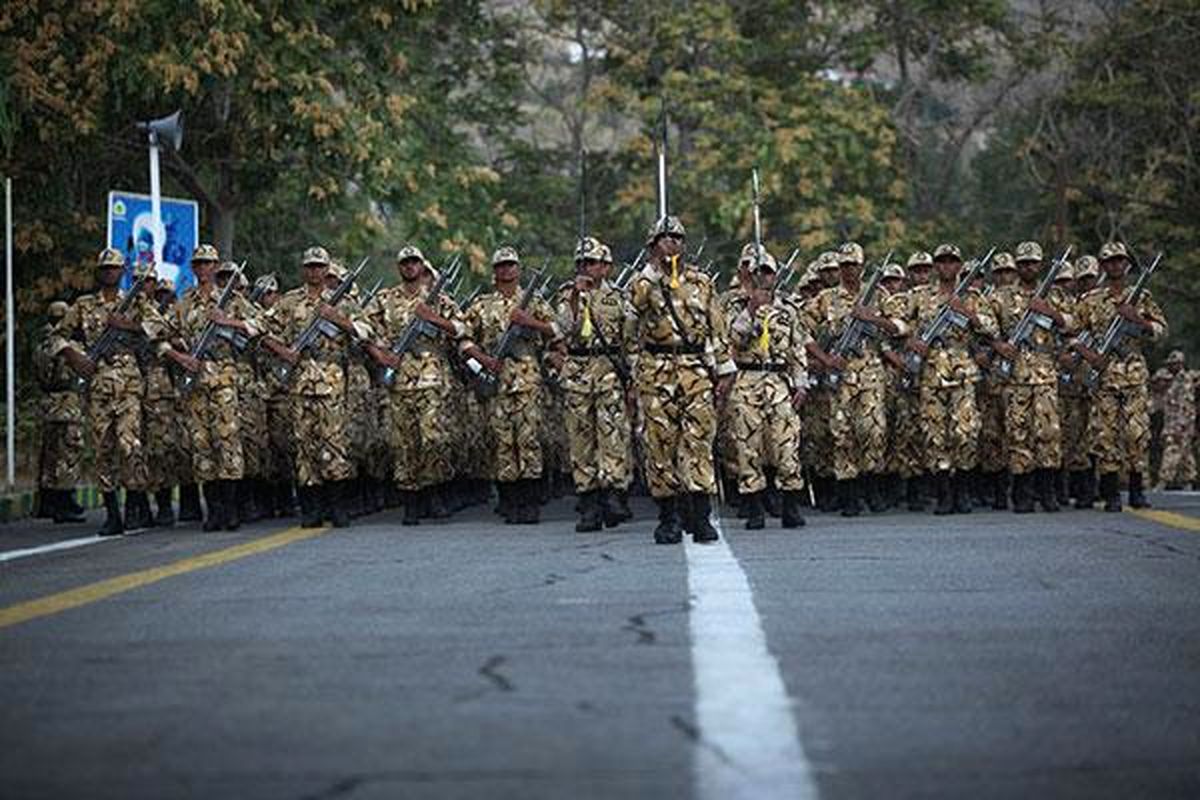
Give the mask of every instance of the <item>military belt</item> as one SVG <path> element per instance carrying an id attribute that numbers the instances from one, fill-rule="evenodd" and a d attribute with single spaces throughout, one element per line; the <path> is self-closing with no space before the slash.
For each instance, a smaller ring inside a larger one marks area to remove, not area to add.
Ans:
<path id="1" fill-rule="evenodd" d="M 643 346 L 643 350 L 649 354 L 658 355 L 672 355 L 676 356 L 685 355 L 703 355 L 705 351 L 703 346 L 695 344 L 690 344 L 668 345 L 650 343 Z"/>
<path id="2" fill-rule="evenodd" d="M 568 355 L 574 357 L 602 357 L 617 356 L 621 355 L 621 351 L 615 348 L 584 348 L 572 347 L 567 350 Z"/>
<path id="3" fill-rule="evenodd" d="M 738 363 L 736 366 L 739 371 L 756 372 L 784 373 L 787 369 L 786 365 L 780 364 L 744 363 Z"/>

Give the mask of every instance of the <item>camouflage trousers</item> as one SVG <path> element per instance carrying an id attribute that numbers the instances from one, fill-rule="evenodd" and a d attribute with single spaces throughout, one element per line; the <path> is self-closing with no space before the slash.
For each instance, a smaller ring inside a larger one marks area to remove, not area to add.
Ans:
<path id="1" fill-rule="evenodd" d="M 973 469 L 977 464 L 977 450 L 981 424 L 975 400 L 975 388 L 972 382 L 947 385 L 921 384 L 919 415 L 926 439 L 926 465 L 929 472 Z"/>
<path id="2" fill-rule="evenodd" d="M 39 456 L 38 486 L 44 489 L 74 489 L 79 483 L 82 477 L 82 456 L 84 449 L 83 425 L 77 421 L 45 421 L 41 427 L 41 444 Z"/>
<path id="3" fill-rule="evenodd" d="M 241 418 L 239 407 L 237 365 L 233 361 L 203 362 L 203 373 L 187 399 L 188 423 L 191 439 L 193 474 L 196 481 L 237 480 L 244 477 L 244 442 L 241 431 Z"/>
<path id="4" fill-rule="evenodd" d="M 1163 438 L 1164 445 L 1161 466 L 1159 472 L 1159 482 L 1168 485 L 1188 485 L 1196 478 L 1196 466 L 1193 448 L 1194 432 L 1165 432 Z"/>
<path id="5" fill-rule="evenodd" d="M 1088 452 L 1087 429 L 1090 403 L 1087 395 L 1059 393 L 1059 405 L 1063 463 L 1063 467 L 1070 470 L 1080 470 L 1089 469 L 1091 464 Z"/>
<path id="6" fill-rule="evenodd" d="M 1148 390 L 1145 385 L 1116 388 L 1102 387 L 1092 398 L 1088 432 L 1092 454 L 1096 457 L 1097 469 L 1101 474 L 1122 471 L 1146 473 L 1149 467 L 1150 421 Z"/>
<path id="7" fill-rule="evenodd" d="M 542 408 L 539 390 L 535 391 L 501 392 L 491 399 L 489 411 L 489 427 L 494 447 L 494 480 L 501 482 L 540 478 L 543 470 L 542 429 Z"/>
<path id="8" fill-rule="evenodd" d="M 297 484 L 306 487 L 350 479 L 356 473 L 351 459 L 345 404 L 344 377 L 340 364 L 320 364 L 324 373 L 319 392 L 312 392 L 294 388 L 292 408 L 295 440 L 294 463 Z"/>
<path id="9" fill-rule="evenodd" d="M 1013 475 L 1023 475 L 1038 469 L 1058 469 L 1062 461 L 1057 389 L 1055 383 L 1011 383 L 1005 387 L 1005 431 L 1008 448 L 1008 466 Z"/>
<path id="10" fill-rule="evenodd" d="M 240 413 L 240 431 L 243 445 L 244 477 L 251 478 L 262 478 L 268 472 L 270 438 L 266 404 L 263 387 L 252 370 L 248 370 L 248 365 L 239 365 L 240 375 L 238 394 Z"/>
<path id="11" fill-rule="evenodd" d="M 907 390 L 898 389 L 890 395 L 893 415 L 888 428 L 890 441 L 889 456 L 887 460 L 888 470 L 907 478 L 924 473 L 926 469 L 925 456 L 925 443 L 918 413 L 919 409 L 919 398 L 916 392 Z"/>
<path id="12" fill-rule="evenodd" d="M 452 477 L 451 454 L 452 431 L 447 425 L 446 411 L 450 404 L 448 386 L 429 386 L 391 391 L 388 403 L 394 480 L 398 488 L 404 490 L 417 490 L 447 481 Z"/>
<path id="13" fill-rule="evenodd" d="M 188 482 L 192 465 L 183 463 L 190 449 L 183 440 L 189 438 L 176 397 L 166 397 L 147 397 L 143 406 L 143 427 L 145 442 L 145 459 L 148 469 L 148 490 L 155 491 Z"/>
<path id="14" fill-rule="evenodd" d="M 358 361 L 352 361 L 347 367 L 345 406 L 347 417 L 347 434 L 350 444 L 350 454 L 359 474 L 366 474 L 372 453 L 373 442 L 378 431 L 373 422 L 376 418 L 373 400 L 370 374 L 365 365 Z"/>
<path id="15" fill-rule="evenodd" d="M 98 488 L 103 492 L 113 491 L 121 487 L 141 491 L 147 487 L 148 479 L 144 458 L 142 432 L 142 406 L 143 384 L 140 371 L 132 356 L 121 356 L 117 361 L 101 365 L 91 382 L 87 404 L 88 427 L 95 459 L 95 475 Z"/>
<path id="16" fill-rule="evenodd" d="M 566 397 L 557 387 L 543 386 L 542 397 L 542 425 L 543 457 L 545 470 L 558 473 L 571 472 L 570 445 L 568 439 L 565 416 Z"/>
<path id="17" fill-rule="evenodd" d="M 976 400 L 980 421 L 978 460 L 978 467 L 986 472 L 1000 472 L 1010 468 L 1006 436 L 1006 408 L 1004 387 L 985 379 L 976 385 Z"/>
<path id="18" fill-rule="evenodd" d="M 732 410 L 730 439 L 735 449 L 739 494 L 758 493 L 767 488 L 766 468 L 775 470 L 775 487 L 785 491 L 798 491 L 804 488 L 800 450 L 801 436 L 800 417 L 791 401 L 791 390 L 786 377 L 775 372 L 739 372 L 727 407 Z"/>
<path id="19" fill-rule="evenodd" d="M 885 404 L 885 385 L 882 378 L 882 366 L 874 365 L 853 374 L 847 372 L 838 386 L 833 401 L 829 427 L 832 444 L 833 474 L 839 480 L 851 479 L 863 474 L 882 472 L 884 464 L 884 451 L 887 439 L 887 410 Z"/>
<path id="20" fill-rule="evenodd" d="M 266 459 L 264 477 L 276 481 L 289 481 L 293 475 L 293 418 L 291 397 L 285 392 L 277 391 L 269 396 L 266 401 L 268 441 L 268 450 Z"/>
<path id="21" fill-rule="evenodd" d="M 802 412 L 801 425 L 805 435 L 802 444 L 802 460 L 805 465 L 811 467 L 815 475 L 823 477 L 833 477 L 833 463 L 831 455 L 833 444 L 830 425 L 830 420 L 833 398 L 829 389 L 822 388 L 810 391 Z"/>
<path id="22" fill-rule="evenodd" d="M 651 495 L 656 498 L 669 497 L 687 493 L 716 494 L 713 447 L 717 421 L 712 380 L 706 368 L 698 357 L 643 354 L 638 362 L 636 380 L 645 425 L 645 476 Z"/>
<path id="23" fill-rule="evenodd" d="M 581 492 L 602 489 L 625 488 L 630 480 L 629 465 L 630 427 L 620 383 L 612 382 L 593 386 L 569 387 L 565 392 L 564 417 L 571 469 L 576 491 Z"/>

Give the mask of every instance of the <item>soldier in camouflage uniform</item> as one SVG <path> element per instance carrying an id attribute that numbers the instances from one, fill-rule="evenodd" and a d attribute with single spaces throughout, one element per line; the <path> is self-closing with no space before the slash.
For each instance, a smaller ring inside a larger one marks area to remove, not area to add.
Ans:
<path id="1" fill-rule="evenodd" d="M 807 387 L 806 350 L 808 335 L 796 305 L 773 291 L 778 268 L 775 259 L 764 250 L 760 256 L 752 252 L 753 279 L 729 306 L 732 353 L 738 368 L 729 403 L 738 472 L 738 490 L 742 497 L 748 530 L 765 528 L 764 494 L 767 489 L 767 469 L 773 470 L 776 484 L 783 494 L 781 526 L 792 529 L 805 524 L 800 509 L 803 480 L 800 450 L 801 433 L 798 409 L 804 402 Z"/>
<path id="2" fill-rule="evenodd" d="M 1088 431 L 1100 478 L 1100 493 L 1105 502 L 1105 511 L 1120 511 L 1120 471 L 1128 472 L 1130 506 L 1137 508 L 1149 506 L 1144 493 L 1149 440 L 1148 370 L 1140 342 L 1127 340 L 1120 350 L 1103 359 L 1092 349 L 1081 346 L 1077 348 L 1100 373 L 1098 386 L 1093 395 Z M 1135 307 L 1128 303 L 1132 290 L 1124 280 L 1130 258 L 1122 242 L 1110 242 L 1102 246 L 1099 257 L 1106 283 L 1081 297 L 1077 310 L 1079 331 L 1090 331 L 1098 343 L 1102 339 L 1109 325 L 1118 315 L 1140 331 L 1142 340 L 1159 340 L 1167 333 L 1167 321 L 1148 291 L 1142 294 Z"/>
<path id="3" fill-rule="evenodd" d="M 833 441 L 831 425 L 834 393 L 823 380 L 826 365 L 820 360 L 824 346 L 829 346 L 831 339 L 830 332 L 819 326 L 814 327 L 821 316 L 819 298 L 825 292 L 837 287 L 840 281 L 840 267 L 836 251 L 824 251 L 815 262 L 816 279 L 810 283 L 808 289 L 813 293 L 811 297 L 801 301 L 800 308 L 805 318 L 805 324 L 812 336 L 807 353 L 810 372 L 816 376 L 816 386 L 805 401 L 804 408 L 807 413 L 801 420 L 809 455 L 809 464 L 812 469 L 817 508 L 822 511 L 837 510 L 839 498 L 832 457 Z"/>
<path id="4" fill-rule="evenodd" d="M 637 321 L 636 333 L 640 350 L 635 368 L 635 381 L 645 422 L 645 469 L 648 488 L 659 509 L 659 523 L 654 533 L 657 544 L 679 544 L 683 531 L 690 532 L 696 542 L 714 541 L 719 537 L 710 520 L 712 495 L 717 491 L 713 449 L 719 405 L 728 394 L 736 369 L 731 355 L 725 318 L 719 308 L 715 288 L 709 278 L 683 262 L 685 231 L 680 220 L 668 216 L 651 226 L 646 243 L 649 254 L 646 264 L 632 281 L 629 300 Z"/>
<path id="5" fill-rule="evenodd" d="M 575 251 L 576 279 L 556 297 L 555 312 L 557 323 L 565 338 L 566 356 L 559 374 L 565 400 L 565 421 L 573 479 L 579 500 L 579 518 L 576 531 L 591 532 L 617 525 L 626 518 L 618 496 L 630 483 L 628 456 L 631 430 L 627 407 L 630 373 L 628 362 L 633 335 L 632 318 L 622 293 L 606 280 L 612 257 L 608 247 L 592 237 L 584 237 Z"/>
<path id="6" fill-rule="evenodd" d="M 998 359 L 989 341 L 986 346 L 980 345 L 976 352 L 976 362 L 980 369 L 980 378 L 976 386 L 976 400 L 981 424 L 978 451 L 978 468 L 981 484 L 981 494 L 994 511 L 1007 509 L 1010 483 L 1008 443 L 1005 434 L 1005 390 L 1006 382 L 997 369 Z M 993 258 L 991 266 L 992 287 L 984 290 L 993 318 L 999 314 L 1001 297 L 1017 282 L 1017 265 L 1011 253 L 999 252 Z"/>
<path id="7" fill-rule="evenodd" d="M 344 295 L 336 307 L 329 304 L 325 278 L 332 262 L 325 248 L 316 246 L 306 249 L 301 258 L 303 285 L 283 294 L 267 315 L 275 335 L 264 337 L 263 344 L 292 368 L 289 387 L 291 393 L 295 443 L 294 464 L 302 515 L 301 526 L 318 527 L 327 519 L 337 528 L 349 525 L 349 483 L 354 474 L 345 408 L 346 388 L 346 366 L 353 342 L 368 339 L 372 332 L 358 305 Z M 317 319 L 323 320 L 323 331 L 311 346 L 299 353 L 290 344 Z"/>
<path id="8" fill-rule="evenodd" d="M 1084 384 L 1084 376 L 1088 365 L 1068 348 L 1063 348 L 1059 357 L 1059 400 L 1062 431 L 1063 467 L 1068 473 L 1069 494 L 1075 498 L 1075 507 L 1079 509 L 1093 509 L 1096 494 L 1095 475 L 1090 457 L 1087 431 L 1090 412 L 1090 394 Z M 1080 298 L 1095 287 L 1100 275 L 1098 259 L 1091 255 L 1083 255 L 1075 262 L 1072 292 L 1072 311 L 1076 314 Z"/>
<path id="9" fill-rule="evenodd" d="M 153 525 L 170 526 L 175 520 L 172 504 L 172 488 L 179 480 L 178 454 L 179 424 L 177 394 L 168 366 L 170 358 L 145 351 L 140 355 L 144 386 L 143 405 L 143 432 L 144 458 L 147 465 L 148 492 L 154 497 L 157 509 L 152 521 Z M 153 272 L 147 278 L 143 291 L 154 303 L 164 323 L 163 339 L 170 341 L 178 339 L 180 333 L 169 304 L 164 308 L 160 303 L 160 284 Z"/>
<path id="10" fill-rule="evenodd" d="M 271 501 L 268 507 L 268 516 L 285 517 L 294 514 L 293 473 L 293 416 L 289 389 L 272 368 L 274 363 L 269 353 L 262 351 L 261 342 L 256 363 L 257 371 L 264 390 L 267 419 L 268 448 L 264 458 L 265 478 L 270 486 Z M 278 337 L 277 322 L 269 313 L 280 297 L 278 280 L 272 273 L 255 279 L 253 296 L 256 301 L 256 312 L 267 334 Z"/>
<path id="11" fill-rule="evenodd" d="M 73 493 L 82 476 L 81 458 L 84 450 L 83 405 L 75 375 L 63 358 L 52 354 L 54 329 L 68 313 L 69 307 L 66 302 L 56 301 L 50 304 L 47 311 L 47 323 L 33 355 L 35 372 L 42 395 L 39 408 L 40 438 L 38 477 L 39 516 L 52 518 L 55 523 L 84 522 L 83 509 L 74 502 Z"/>
<path id="12" fill-rule="evenodd" d="M 463 345 L 464 350 L 498 381 L 498 391 L 488 404 L 488 421 L 495 449 L 495 480 L 500 498 L 500 512 L 507 524 L 536 524 L 539 520 L 540 482 L 543 472 L 542 422 L 540 353 L 544 344 L 550 344 L 559 336 L 549 304 L 535 295 L 526 309 L 520 307 L 521 296 L 519 255 L 513 247 L 501 247 L 491 256 L 495 291 L 480 296 L 464 316 L 470 342 Z M 517 326 L 518 335 L 508 353 L 493 356 L 497 344 L 511 324 Z"/>
<path id="13" fill-rule="evenodd" d="M 993 305 L 996 313 L 1000 336 L 993 343 L 993 350 L 1012 364 L 1012 372 L 1005 384 L 1005 430 L 1013 489 L 1013 510 L 1016 514 L 1033 512 L 1035 495 L 1045 512 L 1059 511 L 1055 483 L 1061 463 L 1061 434 L 1057 394 L 1058 374 L 1056 335 L 1068 334 L 1073 323 L 1067 298 L 1061 290 L 1052 287 L 1044 300 L 1035 297 L 1043 266 L 1043 252 L 1039 243 L 1028 241 L 1018 244 L 1015 256 L 1019 283 L 996 291 Z M 1015 346 L 1006 341 L 1028 310 L 1048 321 L 1052 329 L 1035 323 L 1023 345 Z"/>
<path id="14" fill-rule="evenodd" d="M 445 496 L 452 476 L 452 398 L 455 386 L 451 360 L 454 351 L 467 332 L 458 307 L 448 293 L 440 292 L 436 298 L 428 299 L 431 284 L 437 280 L 437 273 L 418 247 L 407 245 L 398 250 L 395 261 L 402 283 L 378 293 L 365 310 L 377 341 L 366 348 L 380 366 L 394 375 L 386 405 L 389 415 L 387 430 L 394 458 L 393 477 L 404 505 L 403 525 L 416 525 L 422 517 L 446 518 Z M 392 347 L 414 323 L 420 330 L 411 346 L 404 353 L 393 353 Z"/>
<path id="15" fill-rule="evenodd" d="M 963 298 L 957 300 L 953 295 L 963 265 L 961 251 L 954 244 L 943 244 L 933 251 L 937 281 L 912 291 L 908 328 L 914 333 L 907 346 L 922 356 L 922 367 L 917 380 L 919 388 L 919 415 L 927 437 L 927 468 L 934 478 L 937 494 L 936 514 L 971 513 L 968 474 L 978 463 L 977 449 L 980 423 L 975 397 L 978 368 L 969 350 L 972 339 L 981 336 L 995 339 L 998 329 L 988 304 L 977 290 L 968 290 Z M 951 327 L 943 338 L 926 345 L 918 340 L 919 333 L 947 305 L 967 319 L 968 330 Z"/>
<path id="16" fill-rule="evenodd" d="M 98 256 L 99 291 L 77 299 L 55 329 L 50 356 L 63 358 L 77 374 L 89 380 L 86 399 L 88 428 L 95 457 L 96 481 L 104 500 L 106 516 L 100 535 L 113 535 L 150 524 L 149 505 L 144 493 L 148 480 L 143 450 L 141 407 L 144 385 L 137 357 L 139 349 L 149 346 L 155 353 L 159 351 L 163 330 L 162 321 L 151 301 L 144 296 L 138 296 L 125 316 L 115 313 L 122 300 L 119 283 L 126 263 L 120 251 L 109 248 Z M 110 327 L 119 332 L 118 343 L 96 364 L 85 353 Z M 122 522 L 117 490 L 122 485 L 126 490 L 126 519 Z"/>
<path id="17" fill-rule="evenodd" d="M 166 414 L 167 399 L 165 395 L 169 384 L 170 415 L 166 424 L 167 449 L 163 455 L 164 461 L 158 467 L 163 472 L 166 491 L 156 498 L 161 524 L 168 518 L 163 509 L 170 510 L 170 486 L 179 486 L 179 510 L 177 518 L 179 522 L 198 522 L 203 519 L 198 487 L 193 476 L 191 441 L 186 421 L 187 415 L 186 406 L 175 384 L 178 370 L 173 363 L 166 371 L 168 384 L 158 384 L 164 395 L 162 413 Z M 182 333 L 179 327 L 176 288 L 172 279 L 157 279 L 155 291 L 155 302 L 166 326 L 167 335 L 172 343 L 182 343 Z"/>
<path id="18" fill-rule="evenodd" d="M 894 387 L 894 439 L 898 457 L 900 474 L 905 480 L 905 504 L 909 511 L 925 511 L 927 506 L 927 472 L 925 431 L 921 424 L 918 386 L 903 384 L 904 368 L 902 358 L 903 336 L 894 338 L 889 352 L 884 352 L 885 364 L 891 371 L 888 379 Z M 906 288 L 884 299 L 886 313 L 890 318 L 906 320 L 910 318 L 914 291 L 928 284 L 933 266 L 933 256 L 925 251 L 915 251 L 906 262 Z"/>
<path id="19" fill-rule="evenodd" d="M 1168 356 L 1165 363 L 1171 378 L 1164 397 L 1163 454 L 1159 480 L 1167 490 L 1181 490 L 1195 481 L 1196 471 L 1193 449 L 1196 430 L 1196 388 L 1193 374 L 1185 369 L 1185 359 L 1182 351 L 1174 350 Z"/>
<path id="20" fill-rule="evenodd" d="M 716 438 L 716 448 L 720 473 L 717 478 L 725 483 L 727 496 L 737 497 L 738 473 L 738 456 L 736 443 L 731 436 L 734 423 L 734 409 L 730 403 L 719 408 L 718 428 Z M 718 304 L 727 321 L 744 305 L 752 282 L 751 265 L 755 259 L 756 245 L 752 242 L 744 245 L 741 252 L 734 277 L 728 288 L 718 295 Z M 746 517 L 746 511 L 741 508 L 739 496 L 739 516 Z"/>

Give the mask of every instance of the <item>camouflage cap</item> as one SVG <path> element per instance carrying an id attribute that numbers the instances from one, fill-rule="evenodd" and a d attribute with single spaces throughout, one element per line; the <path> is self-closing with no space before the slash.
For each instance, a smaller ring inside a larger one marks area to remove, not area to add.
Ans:
<path id="1" fill-rule="evenodd" d="M 1124 244 L 1120 242 L 1107 242 L 1101 248 L 1099 254 L 1099 261 L 1103 262 L 1111 259 L 1120 258 L 1128 258 L 1128 253 Z"/>
<path id="2" fill-rule="evenodd" d="M 815 282 L 819 280 L 815 266 L 817 262 L 812 262 L 800 278 L 798 282 L 799 288 L 804 289 L 808 288 Z"/>
<path id="3" fill-rule="evenodd" d="M 264 293 L 275 292 L 279 292 L 278 280 L 273 273 L 258 277 L 255 281 L 254 285 L 256 289 L 261 289 Z"/>
<path id="4" fill-rule="evenodd" d="M 154 264 L 149 261 L 139 261 L 134 263 L 133 268 L 134 277 L 143 278 L 150 280 L 157 280 L 157 275 Z"/>
<path id="5" fill-rule="evenodd" d="M 1081 279 L 1087 277 L 1099 278 L 1099 269 L 1099 263 L 1096 257 L 1091 255 L 1083 255 L 1076 261 L 1075 268 L 1076 278 Z"/>
<path id="6" fill-rule="evenodd" d="M 98 254 L 97 261 L 97 266 L 102 268 L 107 267 L 117 267 L 124 268 L 125 264 L 125 258 L 122 252 L 114 248 L 106 248 Z"/>
<path id="7" fill-rule="evenodd" d="M 163 292 L 175 293 L 175 286 L 174 281 L 168 278 L 163 278 L 157 282 L 156 292 L 162 293 Z"/>
<path id="8" fill-rule="evenodd" d="M 933 259 L 936 261 L 942 259 L 948 259 L 952 258 L 961 262 L 963 259 L 961 251 L 956 245 L 949 243 L 944 243 L 937 246 L 933 254 Z"/>
<path id="9" fill-rule="evenodd" d="M 1031 241 L 1024 241 L 1019 244 L 1016 249 L 1015 260 L 1018 263 L 1031 261 L 1038 262 L 1044 260 L 1043 252 L 1041 247 L 1037 242 Z"/>
<path id="10" fill-rule="evenodd" d="M 337 261 L 331 261 L 329 265 L 328 278 L 334 278 L 340 281 L 347 276 L 348 272 L 345 266 L 341 263 Z"/>
<path id="11" fill-rule="evenodd" d="M 820 254 L 817 261 L 817 268 L 818 272 L 832 269 L 835 270 L 840 268 L 838 261 L 838 254 L 834 251 L 825 251 Z"/>
<path id="12" fill-rule="evenodd" d="M 425 263 L 426 259 L 421 250 L 417 247 L 413 245 L 404 245 L 396 252 L 395 261 L 398 263 L 412 259 L 417 259 Z"/>
<path id="13" fill-rule="evenodd" d="M 755 267 L 755 271 L 765 271 L 776 272 L 779 268 L 776 260 L 764 247 L 761 257 Z"/>
<path id="14" fill-rule="evenodd" d="M 1068 261 L 1063 263 L 1055 277 L 1055 283 L 1060 282 L 1071 281 L 1075 279 L 1076 275 L 1074 268 L 1070 261 Z"/>
<path id="15" fill-rule="evenodd" d="M 648 246 L 653 244 L 660 236 L 671 234 L 686 237 L 686 231 L 682 223 L 677 216 L 672 215 L 656 221 L 648 228 L 646 242 Z"/>
<path id="16" fill-rule="evenodd" d="M 237 274 L 238 287 L 243 290 L 247 289 L 249 286 L 249 279 L 243 270 L 243 272 Z"/>
<path id="17" fill-rule="evenodd" d="M 239 265 L 235 262 L 231 260 L 228 260 L 221 262 L 216 271 L 215 275 L 220 275 L 234 272 L 238 269 Z"/>
<path id="18" fill-rule="evenodd" d="M 752 263 L 755 257 L 757 246 L 752 242 L 748 242 L 742 248 L 739 259 L 739 266 L 747 266 Z"/>
<path id="19" fill-rule="evenodd" d="M 605 247 L 599 240 L 591 236 L 587 236 L 580 240 L 574 252 L 574 260 L 577 263 L 587 260 L 594 260 L 603 262 L 603 251 Z"/>
<path id="20" fill-rule="evenodd" d="M 518 251 L 514 247 L 508 246 L 502 246 L 493 253 L 491 260 L 491 265 L 493 268 L 500 264 L 509 262 L 518 264 L 520 263 Z"/>
<path id="21" fill-rule="evenodd" d="M 838 260 L 839 264 L 856 264 L 861 266 L 864 262 L 865 258 L 863 248 L 857 242 L 848 242 L 841 245 L 838 250 Z"/>
<path id="22" fill-rule="evenodd" d="M 922 266 L 932 267 L 933 263 L 933 257 L 929 252 L 920 250 L 911 254 L 907 261 L 907 267 L 911 269 Z"/>
<path id="23" fill-rule="evenodd" d="M 994 255 L 991 264 L 991 269 L 993 273 L 1004 271 L 1015 271 L 1016 267 L 1016 263 L 1012 254 L 1007 252 L 1001 252 Z"/>
<path id="24" fill-rule="evenodd" d="M 320 246 L 313 246 L 304 250 L 301 261 L 302 265 L 316 264 L 328 266 L 331 262 L 330 256 L 325 248 Z"/>
<path id="25" fill-rule="evenodd" d="M 217 249 L 212 244 L 200 244 L 194 249 L 191 260 L 193 263 L 198 262 L 219 262 L 220 258 Z"/>
<path id="26" fill-rule="evenodd" d="M 1154 382 L 1170 383 L 1173 379 L 1173 375 L 1165 367 L 1161 367 L 1155 371 L 1151 379 Z"/>
<path id="27" fill-rule="evenodd" d="M 899 279 L 903 279 L 907 276 L 904 269 L 899 263 L 888 263 L 883 268 L 881 278 L 884 279 L 894 278 Z"/>
<path id="28" fill-rule="evenodd" d="M 610 247 L 606 245 L 602 245 L 600 251 L 601 255 L 600 259 L 603 263 L 611 265 L 614 264 L 614 258 Z"/>
<path id="29" fill-rule="evenodd" d="M 1177 349 L 1170 352 L 1166 359 L 1166 364 L 1178 363 L 1182 364 L 1185 360 L 1184 353 L 1180 350 Z"/>
<path id="30" fill-rule="evenodd" d="M 52 319 L 60 319 L 68 313 L 69 309 L 69 304 L 60 300 L 51 302 L 47 308 L 47 315 Z"/>

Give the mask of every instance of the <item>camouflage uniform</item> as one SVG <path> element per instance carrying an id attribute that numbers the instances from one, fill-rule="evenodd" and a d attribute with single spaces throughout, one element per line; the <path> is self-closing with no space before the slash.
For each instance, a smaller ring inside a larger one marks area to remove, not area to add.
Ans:
<path id="1" fill-rule="evenodd" d="M 661 543 L 678 543 L 680 524 L 698 540 L 709 540 L 717 536 L 708 521 L 712 494 L 717 491 L 713 449 L 717 420 L 714 402 L 714 378 L 733 375 L 737 370 L 731 356 L 725 319 L 718 305 L 716 291 L 707 275 L 682 263 L 682 255 L 662 262 L 652 257 L 630 284 L 630 302 L 637 321 L 636 333 L 640 351 L 635 368 L 635 381 L 645 422 L 645 471 L 649 492 L 659 502 L 660 524 L 655 540 Z M 682 239 L 684 229 L 677 219 L 669 217 L 656 224 L 649 234 L 648 246 L 655 247 L 662 236 Z"/>
<path id="2" fill-rule="evenodd" d="M 48 313 L 49 319 L 33 355 L 33 365 L 42 397 L 39 405 L 40 441 L 38 468 L 38 486 L 41 515 L 54 518 L 56 522 L 76 521 L 80 519 L 70 495 L 82 478 L 82 457 L 84 450 L 83 403 L 76 381 L 76 373 L 60 358 L 52 355 L 54 326 L 68 313 L 68 305 L 60 301 L 51 303 Z"/>
<path id="3" fill-rule="evenodd" d="M 1195 376 L 1184 368 L 1184 354 L 1177 349 L 1168 356 L 1166 363 L 1172 377 L 1164 397 L 1163 454 L 1159 480 L 1169 489 L 1182 489 L 1196 479 L 1196 471 L 1193 449 L 1196 429 L 1196 393 Z"/>
<path id="4" fill-rule="evenodd" d="M 833 416 L 834 392 L 822 378 L 822 374 L 817 371 L 815 384 L 802 409 L 801 426 L 804 433 L 803 459 L 814 475 L 817 504 L 821 510 L 834 509 L 836 496 L 833 457 L 834 448 L 831 421 Z M 820 294 L 831 288 L 823 277 L 829 275 L 836 282 L 839 268 L 836 251 L 827 251 L 822 253 L 812 267 L 817 278 L 810 279 L 816 294 L 799 304 L 806 325 L 819 346 L 829 346 L 830 340 L 828 332 L 812 326 L 822 317 L 818 306 Z M 817 369 L 817 365 L 810 359 L 810 367 Z"/>
<path id="5" fill-rule="evenodd" d="M 255 365 L 262 388 L 266 412 L 267 448 L 263 456 L 264 477 L 272 486 L 271 510 L 273 516 L 289 516 L 293 511 L 294 503 L 291 486 L 294 470 L 293 448 L 294 449 L 292 404 L 288 385 L 281 380 L 273 368 L 275 364 L 270 355 L 262 349 L 261 341 L 256 354 Z M 256 310 L 263 332 L 277 339 L 281 337 L 279 322 L 268 313 L 280 297 L 278 282 L 273 274 L 259 277 L 255 282 L 255 293 L 258 298 Z"/>

